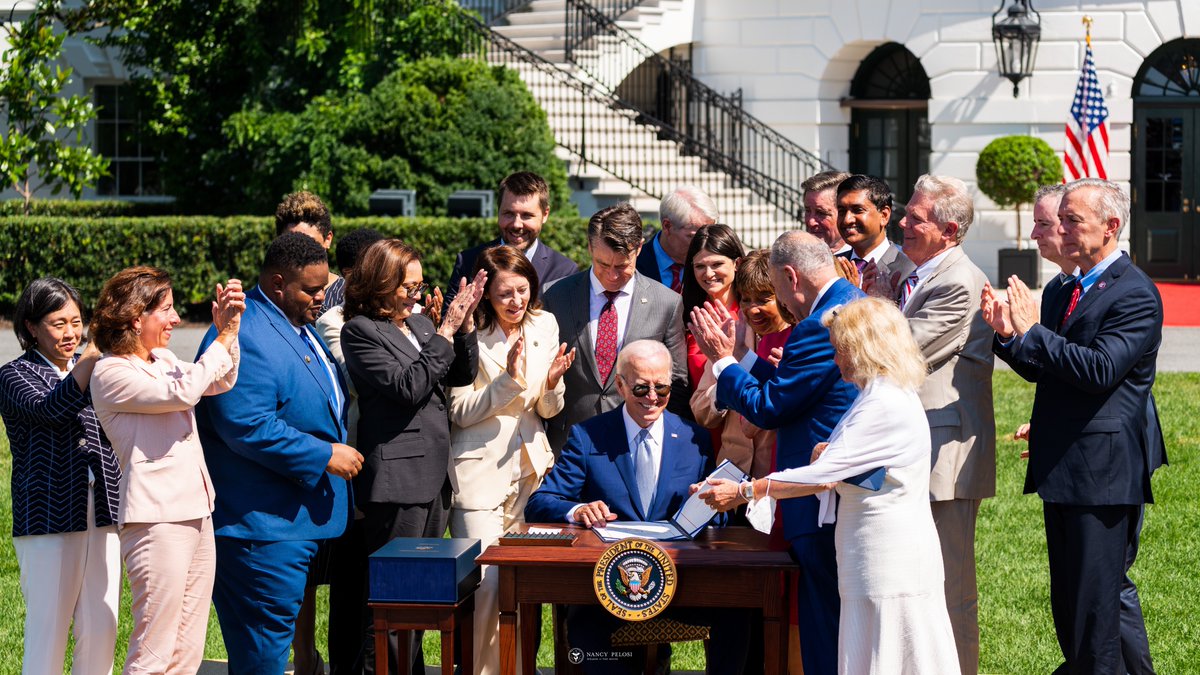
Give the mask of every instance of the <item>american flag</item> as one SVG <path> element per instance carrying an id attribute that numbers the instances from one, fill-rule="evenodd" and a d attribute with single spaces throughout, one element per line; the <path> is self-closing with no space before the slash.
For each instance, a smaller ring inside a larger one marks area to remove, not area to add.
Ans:
<path id="1" fill-rule="evenodd" d="M 1071 179 L 1076 180 L 1083 177 L 1093 177 L 1107 179 L 1107 165 L 1109 157 L 1108 112 L 1095 70 L 1093 54 L 1089 35 L 1083 67 L 1078 81 L 1070 117 L 1066 124 L 1066 149 L 1064 153 L 1064 162 Z"/>

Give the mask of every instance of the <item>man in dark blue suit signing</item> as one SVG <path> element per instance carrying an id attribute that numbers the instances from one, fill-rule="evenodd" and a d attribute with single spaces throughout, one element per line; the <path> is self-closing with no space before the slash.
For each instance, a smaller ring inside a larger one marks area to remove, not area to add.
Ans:
<path id="1" fill-rule="evenodd" d="M 560 457 L 541 486 L 530 498 L 524 513 L 528 522 L 566 522 L 590 527 L 616 520 L 665 521 L 675 514 L 688 497 L 690 486 L 703 481 L 712 467 L 711 439 L 708 431 L 665 410 L 671 394 L 672 366 L 670 351 L 660 342 L 640 339 L 622 348 L 616 364 L 616 385 L 625 403 L 618 408 L 572 426 Z M 720 612 L 691 608 L 670 608 L 665 615 L 687 623 L 711 625 L 710 673 L 741 673 L 744 664 L 749 633 L 746 612 L 726 610 Z M 622 622 L 597 606 L 571 606 L 567 618 L 568 642 L 585 653 L 611 652 L 611 633 Z M 615 661 L 583 661 L 584 670 L 589 673 L 625 672 L 635 666 L 633 658 Z"/>
<path id="2" fill-rule="evenodd" d="M 1147 426 L 1162 326 L 1162 301 L 1152 281 L 1119 249 L 1118 238 L 1129 214 L 1129 199 L 1115 183 L 1087 178 L 1067 185 L 1058 209 L 1062 253 L 1079 268 L 1070 283 L 1046 298 L 1039 323 L 1037 306 L 1028 288 L 1016 276 L 1009 280 L 1008 301 L 999 300 L 989 286 L 983 290 L 983 317 L 997 331 L 992 350 L 1021 376 L 1037 385 L 1033 404 L 1025 491 L 1042 497 L 1049 563 L 1051 607 L 1058 639 L 1065 661 L 1055 673 L 1096 673 L 1153 672 L 1148 653 L 1139 665 L 1126 662 L 1122 656 L 1122 620 L 1142 623 L 1139 606 L 1122 617 L 1122 591 L 1131 547 L 1135 546 L 1142 504 L 1153 502 L 1149 477 L 1158 461 Z"/>
<path id="3" fill-rule="evenodd" d="M 861 291 L 838 276 L 828 244 L 809 234 L 794 230 L 781 235 L 771 247 L 770 272 L 777 299 L 801 321 L 793 328 L 778 367 L 755 357 L 754 353 L 736 354 L 735 326 L 726 312 L 718 316 L 699 310 L 693 313 L 691 330 L 717 376 L 717 404 L 732 409 L 760 428 L 778 430 L 776 469 L 808 466 L 814 445 L 824 442 L 859 393 L 853 385 L 842 380 L 828 332 L 820 318 L 828 311 L 863 296 Z M 837 643 L 840 612 L 833 525 L 819 525 L 819 502 L 815 496 L 779 501 L 784 533 L 802 573 L 797 592 L 799 631 L 804 672 L 808 675 L 832 675 L 837 672 Z M 713 488 L 737 490 L 736 484 Z"/>
<path id="4" fill-rule="evenodd" d="M 297 614 L 304 594 L 309 565 L 317 549 L 317 540 L 335 538 L 343 533 L 350 519 L 349 480 L 361 469 L 363 456 L 344 443 L 346 388 L 333 357 L 309 325 L 320 311 L 328 274 L 327 253 L 321 245 L 304 233 L 288 232 L 275 239 L 267 250 L 257 286 L 248 292 L 240 336 L 241 364 L 237 386 L 222 395 L 207 397 L 196 407 L 198 430 L 217 495 L 213 519 L 216 537 L 217 571 L 213 598 L 228 655 L 230 674 L 282 673 L 287 663 Z M 199 348 L 201 354 L 216 336 L 211 328 Z"/>

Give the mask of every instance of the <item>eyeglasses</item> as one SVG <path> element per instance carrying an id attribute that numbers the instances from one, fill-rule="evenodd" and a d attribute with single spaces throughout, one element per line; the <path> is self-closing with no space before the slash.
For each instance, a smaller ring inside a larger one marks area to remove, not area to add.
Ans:
<path id="1" fill-rule="evenodd" d="M 428 283 L 421 283 L 414 286 L 410 285 L 403 285 L 400 287 L 409 298 L 420 298 L 424 292 L 428 289 Z"/>
<path id="2" fill-rule="evenodd" d="M 661 397 L 668 396 L 671 392 L 672 388 L 672 384 L 657 384 L 652 386 L 644 383 L 632 385 L 630 388 L 631 393 L 636 397 L 646 397 L 652 388 L 657 395 Z"/>

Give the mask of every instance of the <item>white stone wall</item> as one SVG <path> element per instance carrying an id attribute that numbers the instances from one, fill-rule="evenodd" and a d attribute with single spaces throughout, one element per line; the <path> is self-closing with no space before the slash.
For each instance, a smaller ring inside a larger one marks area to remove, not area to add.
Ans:
<path id="1" fill-rule="evenodd" d="M 1069 0 L 1038 0 L 1033 3 L 1042 16 L 1042 36 L 1033 77 L 1021 82 L 1019 99 L 1012 98 L 1010 82 L 997 74 L 990 17 L 1001 3 L 989 0 L 697 0 L 694 61 L 698 77 L 721 91 L 742 88 L 749 111 L 835 166 L 847 167 L 850 109 L 841 106 L 860 61 L 881 43 L 892 41 L 905 45 L 920 61 L 930 79 L 931 171 L 960 177 L 974 188 L 976 154 L 991 140 L 1002 135 L 1027 134 L 1043 138 L 1060 154 L 1065 144 L 1064 128 L 1082 61 L 1084 38 L 1083 15 L 1091 16 L 1096 67 L 1110 113 L 1110 177 L 1127 184 L 1130 177 L 1130 127 L 1133 117 L 1131 85 L 1145 57 L 1166 41 L 1200 35 L 1200 0 L 1151 0 L 1144 2 Z M 996 277 L 996 251 L 1015 244 L 1016 219 L 1012 211 L 999 211 L 986 196 L 976 193 L 977 218 L 965 244 L 969 254 L 989 276 Z M 1032 219 L 1027 209 L 1022 215 L 1022 237 L 1027 237 Z"/>

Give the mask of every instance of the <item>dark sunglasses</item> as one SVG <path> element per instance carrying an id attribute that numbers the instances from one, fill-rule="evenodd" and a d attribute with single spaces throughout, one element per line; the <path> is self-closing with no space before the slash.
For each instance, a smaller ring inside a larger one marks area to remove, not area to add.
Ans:
<path id="1" fill-rule="evenodd" d="M 644 383 L 632 385 L 630 388 L 631 393 L 636 397 L 646 397 L 652 388 L 658 396 L 663 397 L 668 396 L 671 392 L 672 388 L 672 384 L 657 384 L 653 386 Z"/>

